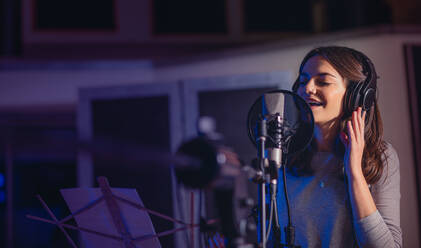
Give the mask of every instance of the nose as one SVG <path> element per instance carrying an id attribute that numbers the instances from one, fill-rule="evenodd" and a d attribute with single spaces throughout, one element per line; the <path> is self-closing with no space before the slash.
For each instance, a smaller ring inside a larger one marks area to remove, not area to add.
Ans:
<path id="1" fill-rule="evenodd" d="M 314 80 L 315 79 L 312 79 L 308 80 L 302 87 L 301 85 L 302 89 L 303 94 L 304 93 L 308 96 L 316 93 L 316 86 Z"/>

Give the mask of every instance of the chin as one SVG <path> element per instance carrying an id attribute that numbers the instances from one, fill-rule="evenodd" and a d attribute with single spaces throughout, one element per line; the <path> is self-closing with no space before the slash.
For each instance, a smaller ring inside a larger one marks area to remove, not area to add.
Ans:
<path id="1" fill-rule="evenodd" d="M 323 117 L 322 119 L 320 115 L 316 114 L 313 112 L 314 123 L 317 124 L 324 122 L 324 120 Z"/>
<path id="2" fill-rule="evenodd" d="M 315 119 L 314 123 L 315 125 L 322 126 L 325 122 L 316 121 Z"/>
<path id="3" fill-rule="evenodd" d="M 322 119 L 322 120 L 315 117 L 314 116 L 314 121 L 315 125 L 322 126 L 328 124 L 330 125 L 328 126 L 332 126 L 332 124 L 336 124 L 338 122 L 338 118 L 328 119 Z"/>

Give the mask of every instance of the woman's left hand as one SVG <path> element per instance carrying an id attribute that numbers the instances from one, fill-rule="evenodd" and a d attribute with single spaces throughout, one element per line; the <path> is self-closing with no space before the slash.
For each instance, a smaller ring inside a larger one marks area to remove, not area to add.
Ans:
<path id="1" fill-rule="evenodd" d="M 377 208 L 374 201 L 362 171 L 362 159 L 365 145 L 364 132 L 366 114 L 365 110 L 362 114 L 362 108 L 359 107 L 356 111 L 353 112 L 351 120 L 347 122 L 347 130 L 348 134 L 341 133 L 341 137 L 342 141 L 345 145 L 344 167 L 348 180 L 348 186 L 351 205 L 354 218 L 359 220 L 368 216 L 375 212 Z"/>
<path id="2" fill-rule="evenodd" d="M 363 153 L 365 145 L 364 132 L 365 125 L 366 111 L 362 111 L 362 107 L 358 107 L 357 110 L 353 111 L 351 120 L 347 121 L 347 129 L 348 135 L 343 132 L 340 135 L 341 140 L 345 146 L 345 150 L 344 163 L 345 169 L 348 175 L 362 175 L 362 161 Z"/>

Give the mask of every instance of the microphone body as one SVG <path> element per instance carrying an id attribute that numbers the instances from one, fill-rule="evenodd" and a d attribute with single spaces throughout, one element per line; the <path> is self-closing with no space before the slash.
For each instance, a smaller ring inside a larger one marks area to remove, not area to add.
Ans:
<path id="1" fill-rule="evenodd" d="M 268 160 L 275 164 L 277 169 L 281 168 L 282 162 L 282 149 L 284 121 L 285 105 L 285 99 L 284 95 L 276 92 L 270 92 L 264 94 L 262 100 L 262 112 L 264 117 L 267 121 L 267 126 L 268 130 L 267 133 L 270 138 L 270 142 L 268 142 L 266 148 L 266 152 Z M 277 175 L 275 179 L 271 177 L 271 182 L 276 183 Z"/>

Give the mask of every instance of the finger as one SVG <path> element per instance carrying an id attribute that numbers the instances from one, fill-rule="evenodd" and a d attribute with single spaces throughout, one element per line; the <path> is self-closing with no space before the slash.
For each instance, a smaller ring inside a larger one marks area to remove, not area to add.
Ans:
<path id="1" fill-rule="evenodd" d="M 352 122 L 350 120 L 347 122 L 348 132 L 348 137 L 350 140 L 351 145 L 353 141 L 354 143 L 355 141 L 355 136 L 354 131 L 352 126 Z"/>
<path id="2" fill-rule="evenodd" d="M 357 110 L 353 112 L 352 121 L 352 125 L 354 133 L 354 138 L 358 138 L 359 140 L 359 133 L 360 135 L 359 128 L 359 124 L 358 117 L 359 113 L 358 108 Z M 356 141 L 359 141 L 355 139 L 353 139 Z"/>
<path id="3" fill-rule="evenodd" d="M 361 128 L 362 136 L 364 139 L 365 129 L 365 125 L 366 115 L 366 111 L 364 110 L 362 114 L 361 123 Z"/>
<path id="4" fill-rule="evenodd" d="M 362 116 L 363 115 L 362 111 L 362 107 L 359 107 L 358 110 L 358 115 L 357 115 L 359 131 L 359 135 L 358 133 L 359 138 L 363 138 L 364 132 L 364 122 Z"/>
<path id="5" fill-rule="evenodd" d="M 363 126 L 364 124 L 362 118 L 362 107 L 358 107 L 357 120 L 358 129 L 358 133 L 356 133 L 356 137 L 357 137 L 359 142 L 362 141 L 363 137 L 363 132 L 364 126 Z"/>
<path id="6" fill-rule="evenodd" d="M 362 117 L 364 125 L 364 130 L 365 128 L 365 121 L 367 117 L 367 111 L 364 110 L 363 113 L 363 117 Z"/>

